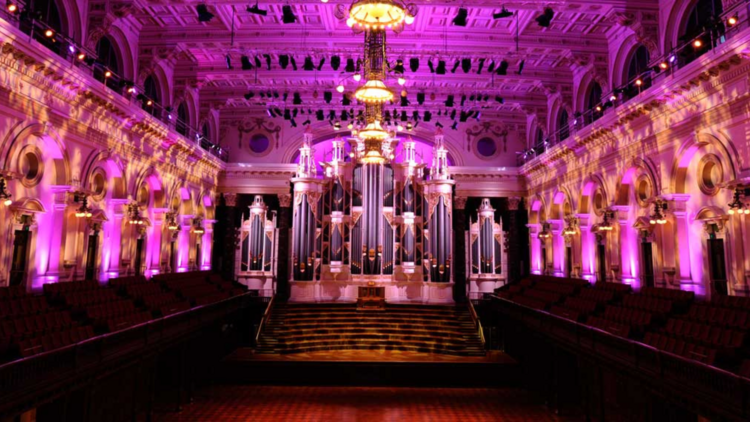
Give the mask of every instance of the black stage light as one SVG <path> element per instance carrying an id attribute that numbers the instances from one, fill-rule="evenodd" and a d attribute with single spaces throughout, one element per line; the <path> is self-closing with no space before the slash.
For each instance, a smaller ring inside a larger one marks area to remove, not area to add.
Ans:
<path id="1" fill-rule="evenodd" d="M 311 120 L 309 119 L 306 120 L 301 124 L 305 125 L 309 125 L 311 124 Z"/>
<path id="2" fill-rule="evenodd" d="M 425 122 L 429 122 L 430 121 L 432 117 L 432 113 L 429 111 L 425 111 L 423 118 L 423 119 Z"/>
<path id="3" fill-rule="evenodd" d="M 493 16 L 494 19 L 498 19 L 510 17 L 514 15 L 514 13 L 508 10 L 503 6 L 501 11 L 497 13 L 494 13 Z"/>
<path id="4" fill-rule="evenodd" d="M 300 111 L 296 108 L 294 108 L 292 114 L 294 118 L 296 118 L 299 112 Z"/>
<path id="5" fill-rule="evenodd" d="M 473 93 L 471 96 L 470 94 L 469 100 L 473 102 L 474 101 L 476 100 L 476 97 Z"/>
<path id="6" fill-rule="evenodd" d="M 251 70 L 254 68 L 253 67 L 248 57 L 244 55 L 242 56 L 241 57 L 241 61 L 242 67 L 241 65 L 242 70 Z"/>
<path id="7" fill-rule="evenodd" d="M 284 93 L 283 96 L 283 100 L 285 103 L 288 97 L 288 93 Z"/>
<path id="8" fill-rule="evenodd" d="M 417 101 L 419 105 L 422 105 L 424 103 L 425 99 L 425 94 L 423 93 L 417 93 Z"/>
<path id="9" fill-rule="evenodd" d="M 293 104 L 296 105 L 302 104 L 302 102 L 300 94 L 297 92 L 296 91 L 293 95 Z"/>
<path id="10" fill-rule="evenodd" d="M 279 98 L 279 94 L 278 91 L 274 91 L 273 94 L 274 98 L 278 99 Z"/>
<path id="11" fill-rule="evenodd" d="M 263 16 L 267 16 L 267 10 L 261 10 L 258 6 L 257 1 L 254 6 L 248 6 L 246 10 L 247 12 L 258 15 Z"/>
<path id="12" fill-rule="evenodd" d="M 545 8 L 543 14 L 539 16 L 535 19 L 537 23 L 540 27 L 549 27 L 552 19 L 554 15 L 554 11 L 550 8 Z"/>
<path id="13" fill-rule="evenodd" d="M 297 125 L 294 119 L 291 119 L 291 126 L 293 127 L 297 127 Z"/>
<path id="14" fill-rule="evenodd" d="M 495 64 L 494 59 L 490 64 L 488 68 L 488 72 L 493 72 L 495 68 Z"/>
<path id="15" fill-rule="evenodd" d="M 413 72 L 417 72 L 420 63 L 419 58 L 411 58 L 410 61 L 410 70 Z"/>
<path id="16" fill-rule="evenodd" d="M 456 115 L 456 110 L 453 110 L 450 114 L 450 118 L 454 120 Z"/>
<path id="17" fill-rule="evenodd" d="M 267 70 L 271 71 L 271 58 L 269 54 L 263 54 L 263 56 L 265 59 L 267 67 Z"/>
<path id="18" fill-rule="evenodd" d="M 435 73 L 434 65 L 433 65 L 432 61 L 428 59 L 428 66 L 430 70 L 431 73 Z"/>
<path id="19" fill-rule="evenodd" d="M 204 4 L 200 4 L 196 6 L 196 10 L 198 14 L 198 21 L 201 22 L 209 22 L 214 16 L 214 14 L 210 13 L 207 8 L 208 7 Z"/>
<path id="20" fill-rule="evenodd" d="M 461 101 L 460 105 L 463 107 L 467 98 L 465 94 L 463 96 L 462 94 Z"/>
<path id="21" fill-rule="evenodd" d="M 410 103 L 407 96 L 406 95 L 402 95 L 400 98 L 400 106 L 405 107 L 407 107 Z"/>
<path id="22" fill-rule="evenodd" d="M 349 120 L 349 114 L 346 110 L 342 110 L 341 115 L 341 120 Z"/>
<path id="23" fill-rule="evenodd" d="M 485 94 L 483 98 L 483 102 L 484 100 L 485 102 L 488 101 L 489 97 L 489 95 Z"/>
<path id="24" fill-rule="evenodd" d="M 342 96 L 342 105 L 347 106 L 351 105 L 351 100 L 349 96 L 345 93 Z"/>
<path id="25" fill-rule="evenodd" d="M 497 75 L 507 75 L 507 69 L 509 65 L 507 61 L 503 60 L 502 60 L 496 71 Z"/>
<path id="26" fill-rule="evenodd" d="M 525 60 L 522 60 L 519 64 L 519 68 L 517 72 L 518 75 L 521 75 L 525 64 Z"/>
<path id="27" fill-rule="evenodd" d="M 321 71 L 323 66 L 325 63 L 325 58 L 321 58 L 318 65 L 317 70 L 320 71 Z"/>
<path id="28" fill-rule="evenodd" d="M 314 70 L 314 65 L 310 56 L 307 56 L 304 61 L 303 68 L 303 69 L 307 71 L 311 71 Z"/>
<path id="29" fill-rule="evenodd" d="M 335 111 L 331 110 L 330 112 L 329 110 L 329 120 L 333 120 L 337 118 L 336 117 Z"/>
<path id="30" fill-rule="evenodd" d="M 398 73 L 403 75 L 405 71 L 403 63 L 403 60 L 399 59 L 398 59 L 394 68 L 394 72 Z"/>
<path id="31" fill-rule="evenodd" d="M 352 73 L 353 73 L 356 71 L 355 67 L 355 63 L 353 59 L 352 58 L 348 58 L 347 61 L 345 69 L 345 72 Z"/>
<path id="32" fill-rule="evenodd" d="M 443 75 L 446 73 L 446 62 L 443 60 L 439 60 L 438 63 L 438 65 L 435 71 L 436 74 Z"/>
<path id="33" fill-rule="evenodd" d="M 468 73 L 471 69 L 472 64 L 471 63 L 471 59 L 465 58 L 461 60 L 461 67 L 464 72 L 464 73 Z"/>
<path id="34" fill-rule="evenodd" d="M 452 127 L 451 125 L 451 129 L 456 130 L 457 130 L 458 123 L 455 121 L 454 120 Z"/>
<path id="35" fill-rule="evenodd" d="M 298 70 L 296 62 L 293 56 L 290 56 L 290 60 L 293 70 Z"/>
<path id="36" fill-rule="evenodd" d="M 467 24 L 467 20 L 466 22 L 468 11 L 464 8 L 459 8 L 458 13 L 454 19 L 452 21 L 454 25 L 459 26 L 465 27 Z"/>
<path id="37" fill-rule="evenodd" d="M 325 91 L 324 94 L 324 101 L 329 104 L 332 100 L 332 92 L 328 91 Z"/>
<path id="38" fill-rule="evenodd" d="M 451 68 L 451 73 L 455 73 L 460 64 L 460 60 L 458 59 L 457 58 L 454 64 L 452 70 Z"/>
<path id="39" fill-rule="evenodd" d="M 339 69 L 341 62 L 341 61 L 340 57 L 335 55 L 331 57 L 331 66 L 334 71 L 336 71 Z"/>
<path id="40" fill-rule="evenodd" d="M 445 127 L 439 122 L 436 122 L 435 126 L 441 128 Z"/>
<path id="41" fill-rule="evenodd" d="M 249 100 L 254 97 L 254 93 L 255 92 L 251 91 L 243 95 L 246 100 Z"/>
<path id="42" fill-rule="evenodd" d="M 453 107 L 454 105 L 454 95 L 448 95 L 448 96 L 445 102 L 445 106 L 448 107 Z"/>
<path id="43" fill-rule="evenodd" d="M 279 63 L 282 69 L 286 69 L 289 64 L 289 56 L 287 55 L 280 55 L 279 58 Z"/>
<path id="44" fill-rule="evenodd" d="M 259 95 L 261 98 L 265 98 L 265 93 L 261 91 L 260 93 L 259 91 Z"/>
<path id="45" fill-rule="evenodd" d="M 485 58 L 481 58 L 480 60 L 479 58 L 479 64 L 477 73 L 478 75 L 482 72 L 484 65 L 486 59 Z"/>
<path id="46" fill-rule="evenodd" d="M 282 21 L 284 24 L 288 24 L 293 23 L 297 20 L 297 18 L 294 14 L 290 5 L 284 5 L 282 8 Z"/>
<path id="47" fill-rule="evenodd" d="M 285 120 L 290 120 L 291 118 L 291 111 L 289 109 L 285 109 L 283 115 Z"/>
<path id="48" fill-rule="evenodd" d="M 269 116 L 269 117 L 273 118 L 277 117 L 273 110 L 274 109 L 269 108 L 268 110 L 267 108 L 267 113 Z"/>
<path id="49" fill-rule="evenodd" d="M 320 121 L 324 120 L 325 117 L 324 114 L 323 110 L 317 110 L 316 113 L 316 119 Z"/>
<path id="50" fill-rule="evenodd" d="M 406 111 L 402 111 L 401 113 L 400 120 L 403 121 L 407 121 L 408 119 L 408 117 Z"/>
<path id="51" fill-rule="evenodd" d="M 413 112 L 412 116 L 413 120 L 418 121 L 420 118 L 418 111 L 413 111 Z"/>
<path id="52" fill-rule="evenodd" d="M 228 54 L 226 54 L 225 57 L 226 65 L 229 70 L 233 69 L 231 62 L 231 56 Z"/>
<path id="53" fill-rule="evenodd" d="M 254 59 L 255 61 L 255 66 L 258 68 L 262 67 L 261 66 L 261 61 L 259 57 L 257 56 L 256 55 Z"/>

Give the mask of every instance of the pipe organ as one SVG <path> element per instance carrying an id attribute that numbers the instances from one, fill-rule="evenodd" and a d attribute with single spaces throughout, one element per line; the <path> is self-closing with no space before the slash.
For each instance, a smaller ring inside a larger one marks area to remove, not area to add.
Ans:
<path id="1" fill-rule="evenodd" d="M 501 222 L 495 222 L 495 210 L 491 206 L 489 198 L 484 198 L 477 210 L 477 220 L 470 223 L 470 245 L 469 250 L 471 266 L 470 283 L 470 291 L 481 293 L 486 292 L 492 292 L 496 287 L 500 287 L 506 278 L 503 270 L 507 265 L 503 242 L 504 235 Z"/>
<path id="2" fill-rule="evenodd" d="M 240 253 L 238 257 L 237 269 L 238 279 L 252 289 L 272 289 L 272 281 L 275 270 L 276 222 L 275 213 L 272 219 L 268 220 L 268 209 L 261 195 L 256 195 L 252 204 L 249 208 L 250 212 L 246 220 L 243 214 L 240 232 Z"/>
<path id="3" fill-rule="evenodd" d="M 353 138 L 346 141 L 338 138 L 333 141 L 330 159 L 320 163 L 324 171 L 319 175 L 314 161 L 311 134 L 305 132 L 294 187 L 291 260 L 292 264 L 291 299 L 301 301 L 356 300 L 357 286 L 368 285 L 386 286 L 386 299 L 425 302 L 452 302 L 451 274 L 452 244 L 452 181 L 449 174 L 447 156 L 441 132 L 436 133 L 431 169 L 417 162 L 415 141 L 403 140 L 398 162 L 393 154 L 399 139 L 382 140 L 376 143 L 364 142 Z"/>

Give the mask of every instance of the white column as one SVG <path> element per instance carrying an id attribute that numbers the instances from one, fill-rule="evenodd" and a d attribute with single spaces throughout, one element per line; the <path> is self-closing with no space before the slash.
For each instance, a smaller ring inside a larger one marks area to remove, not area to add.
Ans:
<path id="1" fill-rule="evenodd" d="M 541 224 L 527 224 L 529 231 L 531 269 L 531 273 L 540 275 L 545 271 L 542 267 L 541 245 L 541 241 L 538 237 L 541 228 Z"/>
<path id="2" fill-rule="evenodd" d="M 640 264 L 638 248 L 638 236 L 636 230 L 632 227 L 632 223 L 628 215 L 630 208 L 629 206 L 614 206 L 617 213 L 616 217 L 619 224 L 620 240 L 620 275 L 622 283 L 631 285 L 636 289 L 640 288 L 640 281 L 639 270 Z"/>
<path id="3" fill-rule="evenodd" d="M 122 245 L 122 223 L 125 213 L 125 209 L 126 199 L 110 199 L 107 213 L 109 217 L 109 221 L 105 222 L 103 226 L 103 256 L 101 269 L 102 273 L 100 277 L 102 281 L 120 276 L 121 251 Z"/>
<path id="4" fill-rule="evenodd" d="M 595 256 L 596 252 L 596 236 L 591 230 L 590 214 L 578 214 L 580 235 L 581 237 L 581 277 L 594 283 L 596 279 L 596 260 Z"/>

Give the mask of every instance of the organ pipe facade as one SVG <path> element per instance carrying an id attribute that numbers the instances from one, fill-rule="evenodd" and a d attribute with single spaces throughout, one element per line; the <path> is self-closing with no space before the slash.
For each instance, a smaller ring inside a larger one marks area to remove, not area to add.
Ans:
<path id="1" fill-rule="evenodd" d="M 276 222 L 275 213 L 269 220 L 268 209 L 261 196 L 257 195 L 249 209 L 249 213 L 246 219 L 243 215 L 240 231 L 240 253 L 237 260 L 236 273 L 240 282 L 254 289 L 269 290 L 273 289 L 272 280 L 275 269 L 276 245 Z"/>
<path id="2" fill-rule="evenodd" d="M 416 145 L 412 139 L 403 140 L 399 160 L 393 160 L 397 140 L 387 140 L 375 148 L 356 139 L 335 139 L 329 160 L 320 163 L 323 174 L 317 175 L 310 138 L 306 133 L 300 155 L 297 177 L 293 179 L 295 195 L 293 225 L 292 266 L 292 300 L 308 301 L 319 300 L 357 300 L 357 285 L 385 285 L 387 299 L 427 302 L 452 302 L 451 284 L 452 234 L 452 182 L 448 170 L 447 151 L 443 143 L 442 133 L 438 132 L 435 138 L 432 167 L 417 162 Z"/>
<path id="3" fill-rule="evenodd" d="M 477 219 L 471 222 L 469 233 L 470 245 L 469 250 L 471 266 L 470 279 L 470 290 L 477 293 L 492 292 L 496 287 L 500 287 L 506 278 L 504 270 L 507 265 L 504 247 L 504 234 L 502 230 L 502 220 L 496 221 L 495 209 L 491 205 L 489 198 L 484 198 L 477 210 Z"/>

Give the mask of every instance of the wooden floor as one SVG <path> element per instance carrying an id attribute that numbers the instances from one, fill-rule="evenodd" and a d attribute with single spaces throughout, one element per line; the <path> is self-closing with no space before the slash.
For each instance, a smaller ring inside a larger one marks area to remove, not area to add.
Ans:
<path id="1" fill-rule="evenodd" d="M 452 355 L 397 351 L 375 350 L 355 350 L 312 352 L 304 352 L 292 354 L 267 354 L 255 353 L 252 348 L 240 348 L 227 357 L 227 361 L 286 361 L 337 362 L 440 362 L 463 363 L 515 363 L 512 358 L 502 352 L 491 352 L 486 356 L 458 356 Z"/>
<path id="2" fill-rule="evenodd" d="M 192 421 L 222 421 L 347 422 L 414 421 L 445 422 L 449 421 L 474 422 L 497 421 L 519 422 L 524 421 L 563 421 L 549 411 L 530 394 L 516 389 L 461 388 L 322 387 L 252 386 L 231 386 L 214 387 L 199 394 L 193 403 L 187 406 L 179 413 L 162 413 L 154 415 L 156 422 Z"/>

